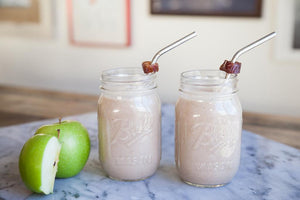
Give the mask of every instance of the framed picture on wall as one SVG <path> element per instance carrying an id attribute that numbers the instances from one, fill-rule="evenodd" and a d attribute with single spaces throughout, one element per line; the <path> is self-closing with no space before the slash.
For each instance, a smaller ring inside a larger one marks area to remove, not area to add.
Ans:
<path id="1" fill-rule="evenodd" d="M 276 23 L 276 30 L 278 34 L 275 43 L 275 54 L 277 59 L 283 61 L 300 61 L 300 0 L 285 1 L 287 0 L 278 0 L 277 2 L 276 19 L 275 17 Z"/>
<path id="2" fill-rule="evenodd" d="M 68 21 L 69 31 L 69 40 L 71 44 L 78 46 L 103 47 L 125 47 L 130 46 L 131 42 L 131 34 L 130 11 L 130 0 L 67 0 Z"/>
<path id="3" fill-rule="evenodd" d="M 247 17 L 260 17 L 261 15 L 262 4 L 262 0 L 151 0 L 151 13 L 154 14 L 179 15 L 195 15 L 218 16 L 226 16 Z"/>
<path id="4" fill-rule="evenodd" d="M 54 34 L 54 30 L 53 9 L 55 6 L 54 0 L 0 0 L 0 35 L 9 36 L 25 37 L 44 38 L 51 38 Z"/>
<path id="5" fill-rule="evenodd" d="M 39 21 L 39 1 L 37 0 L 17 0 L 19 1 L 11 0 L 0 0 L 0 21 L 25 22 L 29 22 L 38 23 Z"/>

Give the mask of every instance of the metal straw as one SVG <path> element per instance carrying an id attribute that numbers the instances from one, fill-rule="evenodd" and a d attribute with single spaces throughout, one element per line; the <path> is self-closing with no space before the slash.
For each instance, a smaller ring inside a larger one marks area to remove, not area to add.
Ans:
<path id="1" fill-rule="evenodd" d="M 252 43 L 237 51 L 233 56 L 231 60 L 232 63 L 235 63 L 239 56 L 240 56 L 246 52 L 247 52 L 252 49 L 260 45 L 276 36 L 276 32 L 273 32 L 269 34 Z M 230 78 L 230 74 L 227 73 L 225 78 L 227 79 Z"/>
<path id="2" fill-rule="evenodd" d="M 157 63 L 157 59 L 158 60 L 160 56 L 174 48 L 182 44 L 196 36 L 197 36 L 196 32 L 195 31 L 178 40 L 167 46 L 156 53 L 151 62 L 151 64 L 153 64 Z"/>

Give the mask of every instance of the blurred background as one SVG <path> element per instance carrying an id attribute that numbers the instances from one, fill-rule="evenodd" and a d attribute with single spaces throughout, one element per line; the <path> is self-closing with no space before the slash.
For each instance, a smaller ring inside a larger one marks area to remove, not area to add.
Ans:
<path id="1" fill-rule="evenodd" d="M 239 94 L 244 111 L 295 116 L 300 117 L 300 69 L 299 24 L 300 0 L 245 0 L 241 1 L 233 0 L 184 0 L 180 1 L 156 0 L 120 0 L 116 1 L 100 0 L 65 0 L 61 1 L 55 0 L 0 0 L 0 84 L 29 87 L 87 94 L 99 95 L 100 74 L 103 70 L 116 67 L 140 67 L 143 61 L 150 60 L 159 49 L 193 31 L 197 31 L 198 36 L 190 41 L 162 56 L 159 61 L 160 67 L 158 79 L 158 91 L 163 102 L 175 103 L 178 96 L 178 92 L 180 73 L 187 70 L 196 69 L 218 69 L 225 59 L 230 59 L 237 50 L 248 44 L 273 31 L 277 31 L 277 36 L 270 41 L 241 56 L 238 61 L 242 63 L 242 69 L 239 78 Z"/>

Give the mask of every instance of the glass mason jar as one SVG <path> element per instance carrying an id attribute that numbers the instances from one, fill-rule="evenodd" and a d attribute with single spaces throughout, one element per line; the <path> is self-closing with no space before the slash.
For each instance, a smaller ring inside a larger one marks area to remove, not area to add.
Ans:
<path id="1" fill-rule="evenodd" d="M 159 97 L 156 90 L 156 74 L 152 74 L 148 75 L 144 74 L 141 68 L 117 68 L 103 71 L 101 81 L 101 94 L 98 103 L 98 127 L 99 149 L 99 158 L 103 169 L 110 178 L 120 180 L 129 181 L 142 180 L 154 174 L 159 164 L 161 156 L 161 105 Z"/>
<path id="2" fill-rule="evenodd" d="M 236 75 L 231 75 L 231 79 L 225 80 L 226 73 L 218 70 L 194 70 L 181 73 L 180 96 L 176 104 L 175 153 L 176 166 L 180 177 L 185 182 L 192 185 L 202 187 L 218 187 L 230 182 L 238 170 L 240 161 L 242 121 L 242 109 L 237 94 L 237 84 L 238 80 Z"/>

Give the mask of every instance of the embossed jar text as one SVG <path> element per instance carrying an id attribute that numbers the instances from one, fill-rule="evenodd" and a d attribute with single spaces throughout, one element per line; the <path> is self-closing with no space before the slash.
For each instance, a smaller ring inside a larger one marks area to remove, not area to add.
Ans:
<path id="1" fill-rule="evenodd" d="M 231 181 L 238 169 L 240 161 L 241 131 L 242 125 L 242 111 L 240 103 L 236 93 L 237 78 L 234 76 L 227 80 L 225 78 L 225 72 L 212 70 L 211 71 L 203 70 L 196 70 L 182 73 L 181 77 L 180 96 L 176 104 L 175 153 L 176 166 L 180 176 L 186 183 L 203 187 L 215 187 L 223 185 Z"/>
<path id="2" fill-rule="evenodd" d="M 159 164 L 161 155 L 161 106 L 159 98 L 156 91 L 155 74 L 149 75 L 145 75 L 140 68 L 119 68 L 106 71 L 102 73 L 101 95 L 98 102 L 98 114 L 99 158 L 103 169 L 110 178 L 129 181 L 140 180 L 149 177 L 155 172 Z"/>

